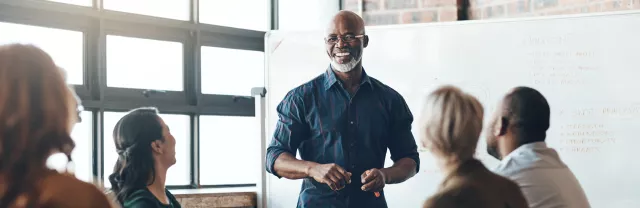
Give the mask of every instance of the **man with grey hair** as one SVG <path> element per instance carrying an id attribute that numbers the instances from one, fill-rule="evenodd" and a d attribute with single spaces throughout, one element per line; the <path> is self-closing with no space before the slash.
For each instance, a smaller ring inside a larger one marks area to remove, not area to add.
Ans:
<path id="1" fill-rule="evenodd" d="M 369 39 L 364 30 L 364 22 L 356 13 L 341 10 L 333 19 L 325 36 L 326 52 L 330 59 L 330 67 L 322 74 L 310 81 L 290 91 L 277 107 L 279 119 L 274 135 L 266 154 L 266 169 L 271 174 L 289 179 L 304 179 L 296 207 L 357 208 L 387 208 L 384 191 L 385 184 L 400 183 L 414 176 L 419 169 L 420 162 L 415 141 L 411 131 L 413 117 L 403 97 L 390 87 L 367 75 L 362 66 L 363 49 L 367 47 Z M 388 148 L 395 165 L 384 168 Z M 295 157 L 297 151 L 301 152 L 301 160 Z"/>

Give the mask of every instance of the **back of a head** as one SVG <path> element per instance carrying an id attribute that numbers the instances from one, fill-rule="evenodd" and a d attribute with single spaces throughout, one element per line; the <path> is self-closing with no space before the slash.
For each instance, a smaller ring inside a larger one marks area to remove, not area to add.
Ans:
<path id="1" fill-rule="evenodd" d="M 132 193 L 138 189 L 144 188 L 154 180 L 155 173 L 154 160 L 152 150 L 151 143 L 156 140 L 162 139 L 162 127 L 159 118 L 157 108 L 145 107 L 132 110 L 120 119 L 113 130 L 113 137 L 118 155 L 118 159 L 115 165 L 113 172 L 108 178 L 112 186 L 112 190 L 120 203 L 123 203 Z"/>
<path id="2" fill-rule="evenodd" d="M 547 101 L 543 95 L 535 89 L 527 87 L 516 87 L 508 94 L 505 97 L 503 105 L 503 116 L 509 120 L 510 124 L 517 134 L 517 138 L 519 145 L 535 142 L 544 141 L 546 136 L 546 132 L 550 125 L 550 107 Z"/>
<path id="3" fill-rule="evenodd" d="M 474 97 L 453 86 L 443 86 L 431 93 L 427 98 L 421 116 L 421 125 L 420 127 L 423 132 L 422 144 L 428 149 L 433 152 L 443 156 L 448 160 L 461 162 L 472 158 L 474 154 L 480 134 L 482 130 L 483 120 L 483 108 L 479 101 Z"/>
<path id="4" fill-rule="evenodd" d="M 50 56 L 42 50 L 34 46 L 17 44 L 0 46 L 0 183 L 3 190 L 0 194 L 0 207 L 13 206 L 17 197 L 27 197 L 34 203 L 32 199 L 37 198 L 39 193 L 37 183 L 45 177 L 48 172 L 46 166 L 46 160 L 51 152 L 58 151 L 64 153 L 69 157 L 74 145 L 73 141 L 70 137 L 70 131 L 75 121 L 75 100 L 65 81 L 61 71 L 54 63 Z"/>

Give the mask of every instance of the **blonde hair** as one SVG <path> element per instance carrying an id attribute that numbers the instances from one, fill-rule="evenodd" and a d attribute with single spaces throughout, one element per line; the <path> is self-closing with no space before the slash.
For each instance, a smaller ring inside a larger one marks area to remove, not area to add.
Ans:
<path id="1" fill-rule="evenodd" d="M 30 203 L 34 203 L 40 194 L 38 188 L 39 181 L 47 175 L 46 160 L 52 152 L 63 152 L 69 159 L 74 143 L 70 136 L 70 129 L 75 120 L 74 112 L 75 104 L 74 98 L 65 81 L 63 73 L 54 63 L 50 56 L 42 50 L 32 45 L 11 44 L 0 46 L 0 179 L 3 183 L 0 189 L 0 207 L 12 206 L 19 197 L 26 197 Z"/>
<path id="2" fill-rule="evenodd" d="M 457 87 L 447 85 L 439 88 L 427 96 L 426 101 L 421 114 L 421 124 L 420 129 L 422 133 L 421 143 L 425 148 L 451 162 L 461 162 L 473 158 L 482 129 L 484 112 L 483 108 L 479 101 L 473 96 L 463 92 Z"/>

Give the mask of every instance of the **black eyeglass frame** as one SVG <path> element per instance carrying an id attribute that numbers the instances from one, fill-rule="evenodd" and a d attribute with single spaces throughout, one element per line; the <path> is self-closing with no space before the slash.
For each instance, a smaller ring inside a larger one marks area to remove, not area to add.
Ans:
<path id="1" fill-rule="evenodd" d="M 350 43 L 354 42 L 359 39 L 361 39 L 367 36 L 367 35 L 362 34 L 360 35 L 353 35 L 337 36 L 333 36 L 325 37 L 324 39 L 326 44 L 336 44 L 341 40 L 344 42 Z M 330 40 L 330 38 L 335 38 L 335 40 Z M 348 40 L 346 38 L 353 38 Z"/>

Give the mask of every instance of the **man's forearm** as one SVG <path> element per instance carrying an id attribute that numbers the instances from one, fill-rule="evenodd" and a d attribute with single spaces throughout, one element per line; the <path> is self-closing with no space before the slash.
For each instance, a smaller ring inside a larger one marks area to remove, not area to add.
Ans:
<path id="1" fill-rule="evenodd" d="M 386 184 L 394 184 L 403 182 L 414 176 L 416 173 L 416 163 L 413 159 L 409 158 L 403 158 L 395 162 L 393 166 L 386 168 L 380 169 L 384 175 Z"/>
<path id="2" fill-rule="evenodd" d="M 280 154 L 276 160 L 274 165 L 274 169 L 278 175 L 288 179 L 300 179 L 309 177 L 309 169 L 318 163 L 301 160 L 296 158 L 290 154 L 285 152 L 285 153 Z"/>

